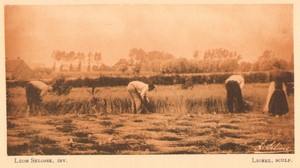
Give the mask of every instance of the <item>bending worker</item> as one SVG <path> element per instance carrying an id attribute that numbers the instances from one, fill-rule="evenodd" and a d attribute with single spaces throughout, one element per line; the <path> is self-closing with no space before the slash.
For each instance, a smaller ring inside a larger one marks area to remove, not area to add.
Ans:
<path id="1" fill-rule="evenodd" d="M 129 93 L 130 93 L 132 108 L 132 113 L 144 113 L 145 109 L 146 103 L 150 102 L 149 101 L 147 97 L 147 93 L 155 88 L 154 84 L 147 84 L 140 81 L 133 81 L 129 83 L 127 87 Z"/>
<path id="2" fill-rule="evenodd" d="M 237 112 L 243 112 L 244 110 L 244 104 L 242 95 L 242 91 L 241 91 L 244 85 L 244 78 L 240 75 L 231 75 L 225 82 L 225 84 L 227 92 L 227 106 L 230 113 L 234 112 L 233 111 L 234 100 L 235 98 L 237 103 L 236 106 Z"/>
<path id="3" fill-rule="evenodd" d="M 27 103 L 29 110 L 30 113 L 33 113 L 35 109 L 36 110 L 40 110 L 41 109 L 38 109 L 43 98 L 47 93 L 52 91 L 52 87 L 40 81 L 30 81 L 27 85 L 25 89 L 26 89 L 26 93 Z M 36 111 L 38 112 L 40 111 Z"/>

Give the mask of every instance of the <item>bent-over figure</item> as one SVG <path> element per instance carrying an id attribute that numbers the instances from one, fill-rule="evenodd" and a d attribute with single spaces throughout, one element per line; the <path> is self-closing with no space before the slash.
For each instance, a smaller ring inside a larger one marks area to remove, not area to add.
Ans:
<path id="1" fill-rule="evenodd" d="M 235 98 L 237 103 L 236 106 L 237 112 L 243 112 L 244 110 L 244 103 L 242 95 L 242 89 L 244 85 L 244 78 L 240 75 L 233 75 L 229 77 L 225 82 L 226 89 L 227 93 L 227 106 L 230 113 L 234 112 L 233 111 L 234 103 Z"/>
<path id="2" fill-rule="evenodd" d="M 132 109 L 132 113 L 144 113 L 146 109 L 145 110 L 146 105 L 149 101 L 149 99 L 147 97 L 147 93 L 155 88 L 154 84 L 147 84 L 140 81 L 133 81 L 128 84 L 127 89 L 130 95 L 131 99 Z"/>
<path id="3" fill-rule="evenodd" d="M 26 96 L 28 108 L 30 113 L 32 113 L 37 110 L 41 110 L 39 109 L 40 103 L 41 103 L 43 98 L 47 93 L 52 91 L 52 87 L 40 81 L 30 81 L 27 85 L 25 89 L 26 91 Z"/>

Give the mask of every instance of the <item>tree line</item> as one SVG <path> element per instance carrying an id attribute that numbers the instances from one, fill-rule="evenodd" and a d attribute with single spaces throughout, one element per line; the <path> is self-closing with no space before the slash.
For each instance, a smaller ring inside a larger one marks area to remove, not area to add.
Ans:
<path id="1" fill-rule="evenodd" d="M 289 61 L 276 57 L 274 52 L 270 50 L 266 50 L 253 62 L 244 61 L 242 56 L 237 52 L 222 48 L 212 49 L 207 50 L 202 53 L 199 51 L 195 51 L 190 59 L 176 57 L 170 53 L 154 50 L 147 52 L 140 48 L 132 48 L 129 52 L 127 57 L 119 59 L 119 61 L 112 66 L 104 65 L 101 60 L 102 56 L 100 52 L 84 54 L 83 52 L 76 52 L 72 51 L 68 52 L 57 50 L 53 52 L 52 57 L 55 61 L 53 68 L 54 70 L 56 65 L 55 63 L 59 61 L 69 63 L 69 71 L 82 71 L 82 63 L 87 63 L 87 71 L 93 70 L 96 71 L 120 71 L 124 73 L 131 70 L 133 74 L 138 74 L 142 71 L 148 71 L 156 73 L 165 74 L 195 73 L 205 73 L 228 72 L 233 72 L 237 71 L 241 72 L 258 71 L 267 71 L 272 69 L 274 65 L 283 69 L 293 69 L 293 58 Z M 75 61 L 77 65 L 73 65 Z"/>
<path id="2" fill-rule="evenodd" d="M 194 51 L 192 59 L 182 58 L 178 58 L 169 53 L 154 50 L 154 51 L 147 52 L 142 49 L 133 48 L 129 52 L 128 59 L 121 58 L 114 66 L 114 68 L 124 72 L 131 67 L 135 73 L 139 73 L 141 70 L 148 71 L 165 74 L 174 73 L 204 73 L 227 72 L 231 72 L 238 71 L 242 72 L 255 71 L 267 71 L 272 69 L 275 64 L 278 68 L 287 69 L 293 69 L 293 59 L 289 62 L 283 59 L 277 58 L 274 53 L 270 50 L 266 50 L 260 55 L 254 63 L 250 62 L 244 61 L 241 55 L 236 52 L 221 48 L 215 49 L 211 49 L 207 50 L 201 55 L 199 51 Z"/>
<path id="3" fill-rule="evenodd" d="M 87 71 L 95 70 L 99 70 L 98 69 L 101 64 L 102 59 L 102 55 L 101 52 L 88 52 L 87 54 L 83 52 L 77 51 L 79 52 L 71 51 L 67 52 L 62 50 L 54 50 L 52 53 L 51 57 L 54 59 L 54 64 L 52 69 L 55 70 L 57 67 L 56 63 L 60 63 L 59 67 L 58 67 L 60 72 L 61 71 L 65 70 L 63 69 L 64 64 L 68 64 L 69 65 L 68 70 L 71 71 L 81 71 L 82 69 L 82 63 L 87 64 Z"/>

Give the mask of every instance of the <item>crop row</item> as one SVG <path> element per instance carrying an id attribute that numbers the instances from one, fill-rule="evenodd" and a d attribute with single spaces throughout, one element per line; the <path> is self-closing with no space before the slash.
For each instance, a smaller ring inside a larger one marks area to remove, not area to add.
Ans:
<path id="1" fill-rule="evenodd" d="M 79 99 L 68 98 L 63 100 L 57 99 L 47 100 L 42 103 L 39 111 L 43 114 L 49 114 L 53 115 L 64 114 L 113 114 L 131 113 L 131 103 L 129 98 L 105 98 L 91 97 L 93 98 L 83 99 L 79 100 Z M 147 106 L 147 113 L 166 113 L 170 112 L 175 113 L 225 113 L 227 112 L 225 99 L 223 99 L 220 97 L 207 97 L 209 98 L 185 99 L 174 99 L 170 100 L 164 99 L 154 99 L 152 98 Z M 7 108 L 9 114 L 15 113 L 24 114 L 27 105 L 25 101 L 21 102 L 13 101 L 8 101 Z M 249 103 L 245 103 L 248 111 L 252 110 L 254 108 L 262 108 L 257 105 L 263 103 L 259 102 L 258 104 Z M 252 103 L 258 100 L 251 100 Z"/>

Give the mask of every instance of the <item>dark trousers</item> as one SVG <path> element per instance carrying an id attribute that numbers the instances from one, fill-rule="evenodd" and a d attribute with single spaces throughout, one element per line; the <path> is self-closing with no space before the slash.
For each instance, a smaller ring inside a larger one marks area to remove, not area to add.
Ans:
<path id="1" fill-rule="evenodd" d="M 242 112 L 244 111 L 244 107 L 242 95 L 241 89 L 239 85 L 236 81 L 229 81 L 226 83 L 227 97 L 227 105 L 229 112 L 233 112 L 234 102 L 236 99 L 236 108 L 237 112 Z"/>

